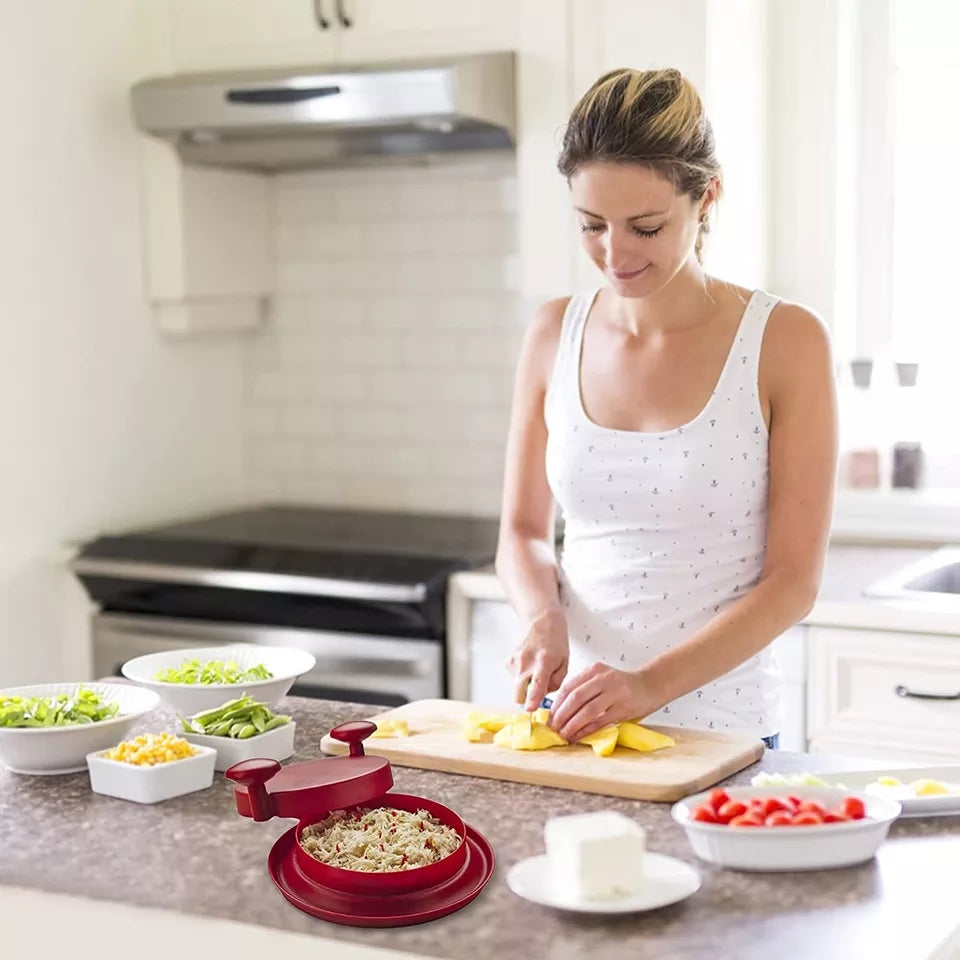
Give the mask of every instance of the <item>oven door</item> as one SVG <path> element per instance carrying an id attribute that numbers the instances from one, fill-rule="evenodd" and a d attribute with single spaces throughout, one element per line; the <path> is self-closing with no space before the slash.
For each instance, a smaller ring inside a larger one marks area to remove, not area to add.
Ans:
<path id="1" fill-rule="evenodd" d="M 358 634 L 268 627 L 260 625 L 232 624 L 101 612 L 93 616 L 94 669 L 97 677 L 120 676 L 122 664 L 131 658 L 150 653 L 215 645 L 244 643 L 296 647 L 310 652 L 317 660 L 313 670 L 297 679 L 289 695 L 394 706 L 411 701 L 443 697 L 443 645 L 437 642 Z"/>

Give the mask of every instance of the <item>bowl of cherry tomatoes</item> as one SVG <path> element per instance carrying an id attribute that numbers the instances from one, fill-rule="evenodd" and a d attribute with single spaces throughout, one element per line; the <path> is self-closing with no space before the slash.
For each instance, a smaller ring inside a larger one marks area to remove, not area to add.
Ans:
<path id="1" fill-rule="evenodd" d="M 717 788 L 685 798 L 672 806 L 671 816 L 684 830 L 695 854 L 704 860 L 727 868 L 756 871 L 814 870 L 854 865 L 871 859 L 887 835 L 891 823 L 899 816 L 902 807 L 897 800 L 836 788 L 812 787 L 742 787 Z"/>

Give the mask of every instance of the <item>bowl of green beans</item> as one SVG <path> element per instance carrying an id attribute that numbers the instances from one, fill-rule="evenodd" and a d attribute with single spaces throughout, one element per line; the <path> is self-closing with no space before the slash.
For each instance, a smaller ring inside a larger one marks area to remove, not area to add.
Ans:
<path id="1" fill-rule="evenodd" d="M 316 661 L 312 654 L 298 648 L 248 644 L 234 644 L 209 647 L 190 647 L 144 655 L 125 662 L 121 668 L 122 674 L 130 680 L 157 693 L 168 708 L 185 717 L 220 707 L 227 701 L 247 692 L 256 700 L 271 705 L 287 694 L 297 677 L 312 670 Z"/>
<path id="2" fill-rule="evenodd" d="M 265 701 L 257 701 L 246 693 L 219 706 L 187 717 L 178 716 L 184 739 L 199 746 L 211 747 L 217 751 L 215 770 L 224 770 L 244 759 L 263 758 L 281 761 L 291 756 L 294 750 L 295 722 L 287 715 L 273 713 Z"/>
<path id="3" fill-rule="evenodd" d="M 0 765 L 16 773 L 36 775 L 59 774 L 85 770 L 88 753 L 112 747 L 124 738 L 138 720 L 159 705 L 160 697 L 154 692 L 124 683 L 69 682 L 12 687 L 0 690 Z"/>

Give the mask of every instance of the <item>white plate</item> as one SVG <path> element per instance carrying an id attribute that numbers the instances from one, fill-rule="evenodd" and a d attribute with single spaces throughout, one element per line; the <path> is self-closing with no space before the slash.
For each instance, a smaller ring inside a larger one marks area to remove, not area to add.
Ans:
<path id="1" fill-rule="evenodd" d="M 901 780 L 906 785 L 918 779 L 931 779 L 940 781 L 958 791 L 949 795 L 914 796 L 911 791 L 903 791 L 897 788 L 869 790 L 870 794 L 898 800 L 902 807 L 901 817 L 919 817 L 953 815 L 960 814 L 960 766 L 944 766 L 887 768 L 864 771 L 835 772 L 828 774 L 817 774 L 823 781 L 831 785 L 841 784 L 852 790 L 864 791 L 867 785 L 874 783 L 880 776 L 891 776 Z"/>
<path id="2" fill-rule="evenodd" d="M 647 851 L 644 857 L 644 886 L 638 894 L 609 900 L 584 900 L 574 896 L 558 882 L 555 873 L 551 872 L 547 855 L 541 855 L 529 858 L 514 865 L 507 873 L 506 880 L 509 888 L 519 896 L 539 904 L 564 910 L 598 914 L 627 913 L 655 909 L 677 902 L 690 896 L 700 888 L 701 880 L 699 873 L 684 861 Z"/>

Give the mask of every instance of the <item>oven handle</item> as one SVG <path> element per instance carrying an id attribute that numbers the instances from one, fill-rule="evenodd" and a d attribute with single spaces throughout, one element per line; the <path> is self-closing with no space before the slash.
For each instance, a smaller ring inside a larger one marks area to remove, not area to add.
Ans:
<path id="1" fill-rule="evenodd" d="M 431 664 L 421 658 L 343 657 L 335 655 L 327 656 L 315 655 L 316 663 L 306 677 L 320 673 L 328 677 L 344 675 L 387 677 L 411 677 L 428 675 L 431 670 Z"/>
<path id="2" fill-rule="evenodd" d="M 422 583 L 407 585 L 270 573 L 259 571 L 233 571 L 173 565 L 154 564 L 136 561 L 117 561 L 86 557 L 80 557 L 72 562 L 72 568 L 77 574 L 128 580 L 144 580 L 185 585 L 317 596 L 368 601 L 407 603 L 419 603 L 427 598 L 427 586 Z"/>

